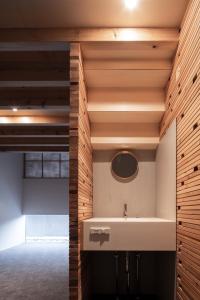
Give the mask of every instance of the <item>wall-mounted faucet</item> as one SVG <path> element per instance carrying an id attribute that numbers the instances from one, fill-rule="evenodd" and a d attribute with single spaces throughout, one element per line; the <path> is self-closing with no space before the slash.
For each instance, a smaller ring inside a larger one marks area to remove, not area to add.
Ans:
<path id="1" fill-rule="evenodd" d="M 128 216 L 127 209 L 127 203 L 125 203 L 124 206 L 124 211 L 123 216 L 126 217 Z"/>

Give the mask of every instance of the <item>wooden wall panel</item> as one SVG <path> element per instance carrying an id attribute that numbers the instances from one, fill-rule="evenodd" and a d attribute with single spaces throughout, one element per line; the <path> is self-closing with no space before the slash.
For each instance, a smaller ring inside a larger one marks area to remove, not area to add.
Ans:
<path id="1" fill-rule="evenodd" d="M 70 180 L 69 184 L 70 188 L 70 201 L 69 205 L 70 209 L 70 229 L 69 278 L 70 300 L 89 300 L 89 291 L 88 287 L 89 279 L 89 266 L 87 253 L 81 252 L 81 224 L 83 220 L 92 217 L 92 152 L 90 140 L 90 125 L 87 110 L 87 96 L 84 81 L 84 77 L 82 65 L 81 53 L 79 44 L 71 44 L 70 59 L 70 79 L 71 83 L 70 94 L 70 136 L 69 140 L 70 148 Z"/>
<path id="2" fill-rule="evenodd" d="M 177 300 L 196 300 L 200 299 L 200 29 L 200 0 L 191 0 L 182 25 L 179 44 L 173 70 L 167 90 L 166 105 L 166 112 L 161 124 L 161 137 L 174 119 L 177 118 Z"/>

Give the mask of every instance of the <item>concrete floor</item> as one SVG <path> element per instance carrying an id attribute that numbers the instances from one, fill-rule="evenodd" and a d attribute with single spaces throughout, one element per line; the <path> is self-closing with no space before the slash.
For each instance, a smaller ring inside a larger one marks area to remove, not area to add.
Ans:
<path id="1" fill-rule="evenodd" d="M 55 244 L 51 243 L 30 243 L 19 246 L 0 252 L 0 299 L 3 300 L 60 300 L 68 300 L 68 243 L 59 243 Z"/>

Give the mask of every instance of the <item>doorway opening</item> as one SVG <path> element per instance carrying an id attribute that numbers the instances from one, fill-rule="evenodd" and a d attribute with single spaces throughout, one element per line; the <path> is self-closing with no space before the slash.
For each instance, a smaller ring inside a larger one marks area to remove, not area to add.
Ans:
<path id="1" fill-rule="evenodd" d="M 59 299 L 68 298 L 68 275 L 69 223 L 68 192 L 69 162 L 68 153 L 64 152 L 32 152 L 27 153 L 1 152 L 0 155 L 0 259 L 0 298 L 5 299 Z"/>

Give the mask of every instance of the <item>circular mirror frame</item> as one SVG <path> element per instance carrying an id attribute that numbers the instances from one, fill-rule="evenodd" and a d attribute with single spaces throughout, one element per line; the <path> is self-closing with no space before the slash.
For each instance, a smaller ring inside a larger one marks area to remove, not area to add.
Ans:
<path id="1" fill-rule="evenodd" d="M 111 163 L 111 172 L 114 178 L 121 182 L 129 182 L 137 177 L 139 170 L 138 160 L 136 156 L 130 151 L 126 150 L 122 150 L 118 152 L 113 156 Z M 137 162 L 137 168 L 136 170 L 131 176 L 127 177 L 121 177 L 113 171 L 113 169 L 112 165 L 115 158 L 119 155 L 121 155 L 122 154 L 128 154 L 134 158 Z"/>

